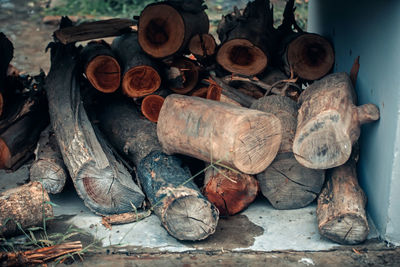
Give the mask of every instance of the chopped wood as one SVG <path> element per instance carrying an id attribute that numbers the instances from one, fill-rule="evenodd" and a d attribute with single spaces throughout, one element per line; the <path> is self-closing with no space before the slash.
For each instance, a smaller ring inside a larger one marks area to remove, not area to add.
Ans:
<path id="1" fill-rule="evenodd" d="M 76 26 L 65 27 L 55 31 L 54 33 L 54 37 L 63 44 L 67 44 L 76 42 L 102 38 L 109 37 L 118 36 L 132 31 L 132 26 L 134 25 L 134 21 L 130 19 L 126 19 L 114 18 L 116 19 L 103 20 L 92 22 L 85 22 L 80 24 Z"/>
<path id="2" fill-rule="evenodd" d="M 199 67 L 195 63 L 195 62 L 185 57 L 181 57 L 174 59 L 171 65 L 170 70 L 168 70 L 168 77 L 170 85 L 170 89 L 174 92 L 180 94 L 185 94 L 189 92 L 196 87 L 199 81 Z"/>
<path id="3" fill-rule="evenodd" d="M 188 47 L 189 51 L 194 55 L 201 58 L 208 57 L 214 55 L 215 52 L 217 47 L 216 41 L 212 35 L 207 33 L 202 33 L 204 34 L 198 34 L 193 36 L 190 41 Z"/>
<path id="4" fill-rule="evenodd" d="M 218 167 L 218 170 L 214 168 L 210 168 L 206 171 L 205 176 L 203 193 L 206 198 L 218 208 L 220 215 L 224 216 L 233 215 L 247 208 L 255 199 L 259 190 L 258 182 L 253 176 L 224 168 Z"/>
<path id="5" fill-rule="evenodd" d="M 66 180 L 69 175 L 63 160 L 62 155 L 57 142 L 54 132 L 49 125 L 41 134 L 35 152 L 35 160 L 32 164 L 30 168 L 30 181 L 36 181 L 41 182 L 43 186 L 48 193 L 55 194 L 59 193 L 63 190 Z"/>
<path id="6" fill-rule="evenodd" d="M 207 7 L 203 5 L 205 1 L 174 1 L 169 0 L 158 3 L 154 3 L 147 5 L 141 13 L 138 23 L 139 44 L 146 53 L 155 58 L 164 58 L 185 50 L 190 40 L 194 35 L 199 34 L 208 33 L 209 29 L 209 22 L 208 17 L 204 10 Z"/>
<path id="7" fill-rule="evenodd" d="M 357 80 L 359 70 L 360 66 L 359 62 L 360 56 L 358 56 L 355 60 L 352 67 L 350 71 L 350 75 L 349 75 L 352 82 L 353 87 L 355 88 Z"/>
<path id="8" fill-rule="evenodd" d="M 144 116 L 148 119 L 153 122 L 157 122 L 161 108 L 164 102 L 164 97 L 157 95 L 147 95 L 143 100 L 141 106 L 141 110 Z"/>
<path id="9" fill-rule="evenodd" d="M 299 99 L 300 109 L 299 109 L 296 133 L 293 144 L 293 152 L 298 162 L 306 167 L 316 169 L 327 169 L 342 165 L 349 159 L 353 145 L 359 137 L 360 133 L 360 125 L 366 123 L 378 120 L 380 116 L 378 107 L 372 104 L 367 104 L 360 106 L 355 106 L 356 98 L 352 83 L 347 73 L 335 73 L 327 76 L 322 79 L 311 84 L 301 95 Z"/>
<path id="10" fill-rule="evenodd" d="M 46 90 L 49 102 L 49 110 L 52 124 L 65 164 L 68 169 L 78 194 L 84 201 L 85 205 L 94 212 L 105 215 L 122 213 L 132 211 L 132 205 L 138 208 L 143 204 L 144 196 L 140 189 L 133 181 L 131 176 L 127 170 L 115 157 L 109 145 L 91 124 L 82 103 L 80 93 L 80 85 L 78 79 L 77 52 L 74 44 L 66 45 L 54 43 L 51 46 L 51 68 L 46 80 Z"/>
<path id="11" fill-rule="evenodd" d="M 367 199 L 357 180 L 356 163 L 354 160 L 350 159 L 347 163 L 341 166 L 334 168 L 328 172 L 327 182 L 318 199 L 317 214 L 319 232 L 324 237 L 341 244 L 357 244 L 362 242 L 367 238 L 369 231 L 368 221 L 366 215 L 366 205 Z"/>
<path id="12" fill-rule="evenodd" d="M 120 87 L 121 79 L 121 69 L 119 64 L 116 58 L 109 45 L 105 41 L 101 41 L 95 42 L 92 41 L 84 47 L 80 54 L 81 62 L 83 67 L 83 71 L 86 77 L 92 85 L 95 88 L 101 92 L 106 93 L 111 93 L 116 91 Z"/>
<path id="13" fill-rule="evenodd" d="M 161 78 L 158 72 L 157 63 L 145 54 L 143 52 L 138 43 L 138 37 L 137 33 L 128 33 L 114 39 L 111 46 L 113 51 L 117 56 L 122 68 L 123 73 L 122 80 L 122 90 L 127 96 L 135 98 L 146 96 L 156 91 L 161 86 Z"/>
<path id="14" fill-rule="evenodd" d="M 307 168 L 298 163 L 292 152 L 293 141 L 296 129 L 297 115 L 297 103 L 289 98 L 284 96 L 271 95 L 261 98 L 254 103 L 251 107 L 252 108 L 273 114 L 279 118 L 282 126 L 282 142 L 277 156 L 268 168 L 261 173 L 257 174 L 257 178 L 260 184 L 261 191 L 265 197 L 269 200 L 272 206 L 277 209 L 294 209 L 304 207 L 311 203 L 318 195 L 322 188 L 325 178 L 325 174 L 324 170 L 315 170 Z"/>
<path id="15" fill-rule="evenodd" d="M 219 161 L 244 173 L 253 174 L 261 172 L 270 164 L 277 154 L 281 141 L 281 125 L 279 120 L 276 116 L 262 112 L 239 107 L 215 101 L 194 97 L 173 94 L 167 97 L 160 112 L 157 128 L 157 134 L 164 151 L 168 154 L 179 153 L 209 162 L 214 160 Z"/>
<path id="16" fill-rule="evenodd" d="M 47 193 L 43 187 L 39 182 L 30 182 L 30 183 L 14 188 L 5 191 L 0 194 L 0 236 L 4 236 L 6 237 L 21 234 L 21 229 L 25 230 L 30 227 L 43 225 L 43 220 L 53 216 L 53 211 L 52 206 L 48 203 L 50 199 Z"/>
<path id="17" fill-rule="evenodd" d="M 1 58 L 0 59 L 0 115 L 2 114 L 3 110 L 4 103 L 3 102 L 3 96 L 4 92 L 6 89 L 6 81 L 7 71 L 9 67 L 9 65 L 13 57 L 13 52 L 14 48 L 13 45 L 9 39 L 5 36 L 3 32 L 0 32 L 0 50 L 2 54 Z"/>

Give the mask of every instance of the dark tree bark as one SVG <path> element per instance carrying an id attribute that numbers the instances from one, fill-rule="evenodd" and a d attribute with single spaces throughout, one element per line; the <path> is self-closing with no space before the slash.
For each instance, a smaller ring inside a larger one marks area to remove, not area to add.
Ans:
<path id="1" fill-rule="evenodd" d="M 78 53 L 74 45 L 53 44 L 51 48 L 51 68 L 46 80 L 46 89 L 48 98 L 51 121 L 64 160 L 79 196 L 84 200 L 86 206 L 96 213 L 106 215 L 132 211 L 132 205 L 140 208 L 145 196 L 133 181 L 131 176 L 124 166 L 116 159 L 111 149 L 101 135 L 96 133 L 89 120 L 81 100 L 77 64 Z"/>
<path id="2" fill-rule="evenodd" d="M 0 50 L 2 54 L 1 58 L 0 59 L 0 115 L 2 114 L 4 102 L 3 104 L 3 94 L 6 89 L 5 87 L 6 85 L 6 81 L 7 71 L 10 63 L 13 57 L 13 49 L 14 51 L 13 45 L 9 39 L 3 34 L 5 33 L 0 32 Z"/>

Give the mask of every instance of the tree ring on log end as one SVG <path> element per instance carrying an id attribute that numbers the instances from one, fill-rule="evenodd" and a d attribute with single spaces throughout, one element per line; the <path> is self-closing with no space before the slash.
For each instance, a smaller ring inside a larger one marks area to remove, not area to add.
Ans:
<path id="1" fill-rule="evenodd" d="M 146 7 L 142 12 L 139 19 L 138 36 L 139 44 L 146 53 L 156 58 L 162 58 L 176 53 L 181 47 L 184 41 L 185 35 L 185 25 L 182 17 L 177 10 L 169 5 L 163 4 L 159 4 L 157 5 L 151 5 Z"/>
<path id="2" fill-rule="evenodd" d="M 11 167 L 10 165 L 11 157 L 11 153 L 9 149 L 7 144 L 5 143 L 3 139 L 0 139 L 0 169 L 3 169 Z"/>
<path id="3" fill-rule="evenodd" d="M 332 67 L 334 63 L 334 52 L 330 43 L 324 38 L 315 34 L 303 34 L 289 44 L 287 54 L 287 58 L 289 65 L 298 76 L 306 80 L 316 80 L 326 75 Z"/>
<path id="4" fill-rule="evenodd" d="M 267 67 L 268 59 L 265 53 L 258 47 L 253 44 L 249 41 L 245 39 L 234 39 L 224 43 L 219 50 L 217 54 L 217 62 L 223 67 L 227 70 L 233 73 L 237 73 L 247 75 L 253 75 L 257 74 L 261 72 Z"/>
<path id="5" fill-rule="evenodd" d="M 165 211 L 162 219 L 165 224 L 167 230 L 176 238 L 180 240 L 201 240 L 207 238 L 209 235 L 214 233 L 216 229 L 218 216 L 218 212 L 215 207 L 215 206 L 203 198 L 199 197 L 200 193 L 197 195 L 188 195 L 177 198 L 171 203 Z M 190 209 L 186 208 L 190 206 Z"/>
<path id="6" fill-rule="evenodd" d="M 189 50 L 192 54 L 204 57 L 213 55 L 215 52 L 216 48 L 216 44 L 215 40 L 211 34 L 198 34 L 194 36 L 193 36 L 190 41 L 188 46 Z"/>
<path id="7" fill-rule="evenodd" d="M 162 96 L 156 95 L 149 95 L 144 98 L 142 102 L 141 109 L 144 116 L 149 120 L 153 122 L 157 122 L 161 108 L 164 102 L 164 98 Z"/>
<path id="8" fill-rule="evenodd" d="M 61 192 L 64 187 L 67 177 L 65 172 L 58 163 L 51 160 L 40 159 L 31 166 L 30 171 L 30 175 L 31 181 L 36 181 L 41 182 L 43 186 L 48 193 L 55 194 Z"/>
<path id="9" fill-rule="evenodd" d="M 358 244 L 362 242 L 366 239 L 369 232 L 369 227 L 364 218 L 363 218 L 357 214 L 343 214 L 331 220 L 324 225 L 320 226 L 320 231 L 323 235 L 332 240 L 341 244 L 347 244 L 349 245 L 354 244 Z"/>
<path id="10" fill-rule="evenodd" d="M 268 113 L 268 116 L 261 115 L 257 116 L 247 117 L 241 120 L 237 125 L 238 129 L 237 134 L 234 139 L 233 151 L 234 155 L 234 166 L 240 171 L 247 174 L 256 174 L 262 172 L 269 166 L 276 156 L 281 144 L 282 134 L 281 128 L 282 128 L 280 120 L 274 115 Z"/>
<path id="11" fill-rule="evenodd" d="M 173 62 L 174 63 L 170 66 L 178 68 L 182 74 L 182 77 L 184 81 L 183 84 L 183 88 L 171 88 L 172 91 L 179 94 L 185 94 L 189 92 L 193 89 L 194 89 L 198 82 L 199 78 L 199 72 L 198 68 L 194 62 L 187 58 L 183 57 Z"/>
<path id="12" fill-rule="evenodd" d="M 336 117 L 330 112 L 312 120 L 305 125 L 301 127 L 302 131 L 296 134 L 293 145 L 293 152 L 297 161 L 305 167 L 315 169 L 327 169 L 339 166 L 345 163 L 350 156 L 352 148 L 352 144 L 350 139 L 342 129 L 343 127 L 330 118 Z M 340 118 L 340 114 L 335 115 Z"/>
<path id="13" fill-rule="evenodd" d="M 87 66 L 85 72 L 86 76 L 92 85 L 98 90 L 104 93 L 112 93 L 116 91 L 120 86 L 121 74 L 121 69 L 119 64 L 117 60 L 113 57 L 104 55 L 101 55 L 94 58 Z"/>
<path id="14" fill-rule="evenodd" d="M 156 91 L 160 87 L 161 83 L 161 78 L 158 73 L 153 67 L 144 65 L 145 66 L 138 66 L 132 68 L 126 72 L 123 78 L 122 85 L 123 92 L 127 95 L 131 97 L 142 97 L 150 94 Z"/>

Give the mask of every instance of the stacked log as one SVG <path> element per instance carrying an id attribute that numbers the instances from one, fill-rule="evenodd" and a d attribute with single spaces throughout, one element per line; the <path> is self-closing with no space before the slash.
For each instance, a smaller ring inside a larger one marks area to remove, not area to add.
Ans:
<path id="1" fill-rule="evenodd" d="M 261 98 L 252 104 L 252 108 L 273 114 L 280 119 L 282 127 L 282 142 L 277 156 L 269 167 L 264 171 L 256 175 L 260 184 L 261 192 L 270 202 L 273 207 L 279 209 L 294 209 L 306 206 L 314 200 L 318 195 L 324 183 L 325 178 L 323 170 L 315 170 L 304 167 L 298 163 L 293 154 L 292 149 L 296 127 L 297 115 L 297 103 L 285 96 L 276 96 L 272 95 Z"/>
<path id="2" fill-rule="evenodd" d="M 0 60 L 0 115 L 2 114 L 3 110 L 3 94 L 6 89 L 6 81 L 7 71 L 10 63 L 13 57 L 13 45 L 10 41 L 4 34 L 4 33 L 0 32 L 0 51 L 2 51 L 2 56 Z"/>

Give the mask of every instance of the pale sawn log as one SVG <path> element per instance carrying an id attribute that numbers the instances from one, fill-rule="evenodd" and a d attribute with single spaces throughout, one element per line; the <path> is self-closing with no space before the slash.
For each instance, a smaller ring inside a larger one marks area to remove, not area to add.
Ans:
<path id="1" fill-rule="evenodd" d="M 30 182 L 30 183 L 14 188 L 5 191 L 0 194 L 0 236 L 6 237 L 21 234 L 21 230 L 19 229 L 18 224 L 25 230 L 28 228 L 36 226 L 43 226 L 43 220 L 53 216 L 53 207 L 48 203 L 50 200 L 48 194 L 39 182 Z"/>
<path id="2" fill-rule="evenodd" d="M 327 182 L 318 199 L 317 211 L 318 227 L 319 231 L 322 236 L 338 243 L 351 245 L 360 243 L 366 240 L 369 232 L 369 227 L 366 212 L 366 205 L 367 199 L 364 192 L 358 184 L 356 169 L 356 163 L 352 158 L 348 162 L 341 166 L 329 170 L 327 176 Z"/>
<path id="3" fill-rule="evenodd" d="M 295 209 L 307 206 L 317 197 L 321 190 L 325 179 L 325 170 L 316 170 L 307 168 L 298 163 L 292 152 L 293 141 L 295 134 L 297 119 L 297 103 L 289 98 L 284 96 L 272 95 L 261 98 L 253 103 L 252 108 L 273 114 L 280 119 L 282 126 L 282 142 L 277 156 L 268 168 L 261 173 L 257 174 L 257 178 L 260 184 L 261 191 L 265 197 L 269 200 L 272 206 L 277 209 Z"/>
<path id="4" fill-rule="evenodd" d="M 160 112 L 157 127 L 157 135 L 165 153 L 169 154 L 180 153 L 209 162 L 215 160 L 248 174 L 255 174 L 264 170 L 274 159 L 279 149 L 281 142 L 281 123 L 277 117 L 267 113 L 235 106 L 211 100 L 194 97 L 172 94 L 166 98 Z"/>
<path id="5" fill-rule="evenodd" d="M 79 196 L 83 199 L 86 206 L 93 211 L 99 214 L 105 215 L 121 213 L 132 211 L 132 205 L 140 207 L 144 199 L 144 195 L 135 183 L 127 170 L 115 157 L 109 145 L 100 134 L 96 134 L 95 130 L 89 120 L 81 100 L 78 76 L 77 56 L 78 52 L 73 44 L 66 45 L 51 43 L 51 68 L 46 80 L 46 90 L 48 98 L 51 123 L 64 160 Z"/>
<path id="6" fill-rule="evenodd" d="M 358 140 L 360 133 L 360 125 L 366 123 L 378 120 L 380 115 L 378 107 L 372 104 L 365 104 L 361 106 L 356 106 L 356 96 L 349 76 L 345 73 L 335 73 L 327 76 L 322 79 L 311 84 L 301 95 L 299 99 L 300 109 L 299 109 L 296 133 L 293 144 L 293 152 L 298 162 L 306 167 L 316 169 L 326 169 L 336 167 L 342 165 L 349 159 L 352 149 L 353 144 Z"/>
<path id="7" fill-rule="evenodd" d="M 30 168 L 30 181 L 36 181 L 41 182 L 46 191 L 51 194 L 55 194 L 60 193 L 63 189 L 67 178 L 69 174 L 67 169 L 64 163 L 61 152 L 58 145 L 54 132 L 50 125 L 41 133 L 35 152 L 35 160 L 32 164 Z"/>

